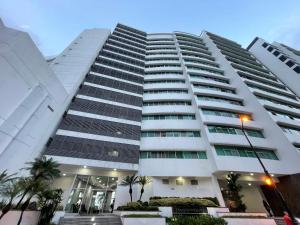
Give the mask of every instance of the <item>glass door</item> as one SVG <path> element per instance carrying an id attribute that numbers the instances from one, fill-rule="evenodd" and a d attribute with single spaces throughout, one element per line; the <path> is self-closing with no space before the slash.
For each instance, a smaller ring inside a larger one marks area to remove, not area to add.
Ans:
<path id="1" fill-rule="evenodd" d="M 110 212 L 114 204 L 115 196 L 115 192 L 117 187 L 117 183 L 118 177 L 97 176 L 77 175 L 75 178 L 71 192 L 66 206 L 65 211 L 70 213 L 91 214 L 95 214 L 106 213 Z"/>
<path id="2" fill-rule="evenodd" d="M 66 212 L 71 213 L 79 213 L 80 209 L 81 211 L 82 202 L 83 202 L 85 198 L 85 194 L 87 185 L 89 178 L 89 176 L 79 175 L 78 174 L 75 178 L 72 189 L 70 193 L 69 198 L 66 205 L 65 210 Z"/>

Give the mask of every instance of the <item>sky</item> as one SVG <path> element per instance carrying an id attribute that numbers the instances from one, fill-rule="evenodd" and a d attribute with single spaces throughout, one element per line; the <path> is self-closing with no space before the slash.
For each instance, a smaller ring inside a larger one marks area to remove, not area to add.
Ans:
<path id="1" fill-rule="evenodd" d="M 28 32 L 38 47 L 45 56 L 51 56 L 59 54 L 75 38 L 85 29 L 96 28 L 106 28 L 113 30 L 118 22 L 144 31 L 148 33 L 182 31 L 199 35 L 203 29 L 212 32 L 240 43 L 243 47 L 247 47 L 256 36 L 262 37 L 269 42 L 276 41 L 281 42 L 300 50 L 300 0 L 47 0 L 0 0 L 0 16 L 6 26 Z"/>

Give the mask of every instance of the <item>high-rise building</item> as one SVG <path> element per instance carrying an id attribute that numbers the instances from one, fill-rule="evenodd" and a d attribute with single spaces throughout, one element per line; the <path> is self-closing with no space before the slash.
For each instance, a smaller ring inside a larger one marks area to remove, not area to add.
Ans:
<path id="1" fill-rule="evenodd" d="M 300 83 L 300 51 L 280 43 L 276 42 L 271 44 L 260 38 L 256 37 L 248 47 L 247 49 L 259 60 L 274 73 L 278 76 L 278 78 L 284 82 L 297 96 L 300 96 L 299 81 Z"/>
<path id="2" fill-rule="evenodd" d="M 299 98 L 278 74 L 263 64 L 250 52 L 235 42 L 205 31 L 200 36 L 182 32 L 164 33 L 148 33 L 119 24 L 111 34 L 106 30 L 97 29 L 85 31 L 51 62 L 50 66 L 71 97 L 60 122 L 56 121 L 58 128 L 49 139 L 45 148 L 43 154 L 60 162 L 63 176 L 55 181 L 54 186 L 63 188 L 65 212 L 77 213 L 81 210 L 92 213 L 107 211 L 115 199 L 115 208 L 129 201 L 128 187 L 121 186 L 119 181 L 128 175 L 136 174 L 151 177 L 152 182 L 145 187 L 144 201 L 154 196 L 199 197 L 216 197 L 221 206 L 225 206 L 222 190 L 226 187 L 225 177 L 229 173 L 240 173 L 243 198 L 248 211 L 264 211 L 262 200 L 267 199 L 273 208 L 277 206 L 272 194 L 263 182 L 263 171 L 241 130 L 240 115 L 247 115 L 250 121 L 244 124 L 246 133 L 271 174 L 280 184 L 282 176 L 286 178 L 282 187 L 292 191 L 290 185 L 300 171 L 299 132 L 296 128 L 300 105 Z M 135 201 L 139 195 L 139 188 L 136 184 L 133 191 Z M 294 116 L 288 118 L 282 117 L 285 114 Z M 286 133 L 292 129 L 294 133 Z"/>

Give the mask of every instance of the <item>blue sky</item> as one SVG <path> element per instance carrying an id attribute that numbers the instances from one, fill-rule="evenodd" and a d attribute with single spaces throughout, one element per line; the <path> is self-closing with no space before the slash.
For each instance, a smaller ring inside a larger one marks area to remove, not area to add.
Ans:
<path id="1" fill-rule="evenodd" d="M 84 29 L 91 28 L 106 28 L 113 29 L 118 22 L 149 32 L 162 32 L 183 31 L 195 34 L 199 34 L 204 29 L 236 41 L 245 47 L 257 36 L 264 38 L 269 41 L 279 41 L 299 49 L 300 45 L 300 0 L 294 0 L 173 0 L 53 0 L 0 0 L 0 15 L 4 23 L 8 26 L 29 32 L 31 36 L 43 54 L 47 56 L 58 54 Z"/>

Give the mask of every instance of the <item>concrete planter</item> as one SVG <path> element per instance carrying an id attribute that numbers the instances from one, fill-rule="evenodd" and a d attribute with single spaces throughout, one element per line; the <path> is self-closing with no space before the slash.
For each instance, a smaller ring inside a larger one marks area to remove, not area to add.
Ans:
<path id="1" fill-rule="evenodd" d="M 159 214 L 160 212 L 158 211 L 114 211 L 114 213 L 121 216 L 121 217 L 127 215 L 138 214 L 138 215 L 142 214 L 155 215 L 161 215 Z"/>
<path id="2" fill-rule="evenodd" d="M 215 217 L 219 217 L 220 214 L 229 213 L 229 209 L 226 207 L 207 207 L 208 214 L 213 216 Z"/>
<path id="3" fill-rule="evenodd" d="M 64 217 L 65 213 L 65 211 L 56 211 L 52 220 L 53 223 L 58 224 L 59 224 L 59 221 L 61 217 Z"/>
<path id="4" fill-rule="evenodd" d="M 0 225 L 16 225 L 18 222 L 21 212 L 22 211 L 9 211 L 0 221 Z M 25 211 L 23 215 L 23 219 L 22 220 L 21 225 L 36 225 L 38 222 L 39 217 L 40 213 L 39 211 Z"/>
<path id="5" fill-rule="evenodd" d="M 171 217 L 173 216 L 172 207 L 158 207 L 159 209 L 159 215 L 161 215 L 163 217 Z"/>
<path id="6" fill-rule="evenodd" d="M 260 219 L 242 218 L 224 218 L 228 223 L 228 225 L 260 225 L 276 225 L 276 222 L 272 219 Z"/>
<path id="7" fill-rule="evenodd" d="M 162 217 L 160 218 L 130 218 L 122 217 L 122 221 L 123 225 L 166 225 L 166 219 Z"/>

